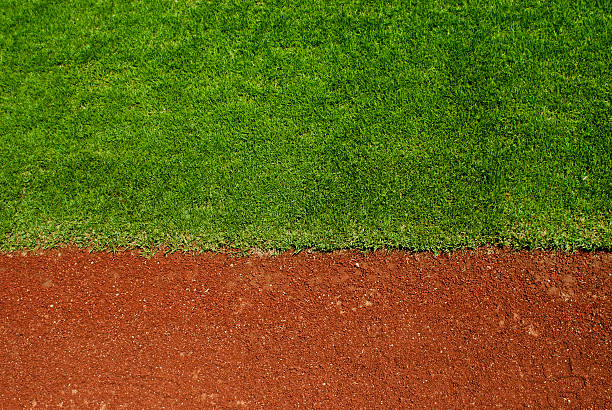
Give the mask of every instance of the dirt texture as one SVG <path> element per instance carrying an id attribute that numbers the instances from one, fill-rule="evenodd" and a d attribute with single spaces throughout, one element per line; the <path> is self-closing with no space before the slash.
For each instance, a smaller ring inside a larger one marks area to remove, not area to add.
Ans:
<path id="1" fill-rule="evenodd" d="M 514 252 L 492 249 L 459 252 L 435 256 L 429 253 L 376 252 L 365 255 L 352 251 L 235 257 L 228 254 L 159 254 L 147 259 L 134 252 L 96 253 L 70 248 L 32 253 L 0 254 L 0 408 L 220 408 L 303 407 L 312 408 L 501 407 L 608 408 L 612 407 L 611 253 Z"/>

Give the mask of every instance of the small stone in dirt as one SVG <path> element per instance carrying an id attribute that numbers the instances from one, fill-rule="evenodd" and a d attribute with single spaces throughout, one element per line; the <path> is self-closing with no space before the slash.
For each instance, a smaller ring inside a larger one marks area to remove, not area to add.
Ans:
<path id="1" fill-rule="evenodd" d="M 563 283 L 567 286 L 572 285 L 576 283 L 576 279 L 571 275 L 567 274 L 569 275 L 564 275 L 562 279 Z"/>

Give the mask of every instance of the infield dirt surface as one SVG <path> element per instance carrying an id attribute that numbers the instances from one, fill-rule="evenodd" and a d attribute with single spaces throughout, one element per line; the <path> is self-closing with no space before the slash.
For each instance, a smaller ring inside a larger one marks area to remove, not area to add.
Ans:
<path id="1" fill-rule="evenodd" d="M 430 253 L 340 251 L 239 257 L 224 253 L 154 255 L 147 259 L 136 252 L 98 253 L 66 247 L 48 251 L 0 254 L 0 408 L 37 408 L 52 407 L 110 409 L 124 406 L 131 408 L 212 408 L 305 407 L 309 408 L 500 407 L 610 408 L 612 404 L 611 283 L 612 253 L 517 252 L 489 248 L 434 256 Z"/>

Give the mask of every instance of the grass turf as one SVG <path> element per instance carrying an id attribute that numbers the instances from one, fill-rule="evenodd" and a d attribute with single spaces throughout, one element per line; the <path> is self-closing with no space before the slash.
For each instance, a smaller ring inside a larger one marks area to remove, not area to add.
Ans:
<path id="1" fill-rule="evenodd" d="M 499 244 L 517 247 L 612 248 L 612 136 L 611 117 L 612 17 L 608 1 L 350 1 L 305 2 L 229 1 L 0 1 L 0 249 L 48 246 L 69 242 L 96 248 L 155 247 L 213 249 L 219 246 L 277 248 L 366 248 L 395 247 L 436 250 Z"/>

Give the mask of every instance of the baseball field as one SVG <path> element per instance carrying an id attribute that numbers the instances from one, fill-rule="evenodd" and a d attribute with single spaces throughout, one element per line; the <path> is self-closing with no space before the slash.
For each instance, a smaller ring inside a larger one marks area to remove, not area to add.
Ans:
<path id="1" fill-rule="evenodd" d="M 502 407 L 535 406 L 605 408 L 610 406 L 612 231 L 612 11 L 609 1 L 527 0 L 297 1 L 101 0 L 0 0 L 0 407 L 146 408 L 309 407 L 317 408 Z"/>

